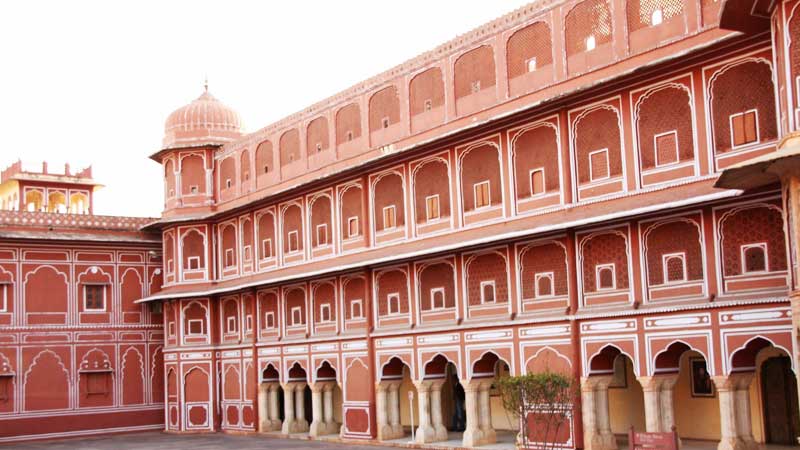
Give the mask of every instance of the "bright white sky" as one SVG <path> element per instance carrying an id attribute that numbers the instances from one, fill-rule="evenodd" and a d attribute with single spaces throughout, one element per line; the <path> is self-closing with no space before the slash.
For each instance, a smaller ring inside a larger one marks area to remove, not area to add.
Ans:
<path id="1" fill-rule="evenodd" d="M 206 74 L 212 94 L 241 113 L 247 131 L 253 131 L 364 80 L 527 3 L 523 0 L 305 1 L 76 1 L 26 1 L 0 2 L 0 166 L 5 167 L 18 158 L 31 162 L 46 160 L 55 165 L 70 162 L 75 169 L 92 163 L 95 179 L 107 186 L 96 195 L 97 214 L 158 216 L 162 208 L 163 194 L 160 166 L 146 157 L 160 149 L 164 121 L 170 112 L 200 95 Z"/>

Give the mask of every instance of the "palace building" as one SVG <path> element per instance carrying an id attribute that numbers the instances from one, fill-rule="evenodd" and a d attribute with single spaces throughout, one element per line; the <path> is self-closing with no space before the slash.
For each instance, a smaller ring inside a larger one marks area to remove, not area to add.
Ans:
<path id="1" fill-rule="evenodd" d="M 151 158 L 163 166 L 165 209 L 158 220 L 93 216 L 91 172 L 24 172 L 18 163 L 2 173 L 0 226 L 0 441 L 157 428 L 175 433 L 238 432 L 400 442 L 435 443 L 451 446 L 514 445 L 519 427 L 492 386 L 497 377 L 549 370 L 579 378 L 581 389 L 558 447 L 611 450 L 623 445 L 626 431 L 677 431 L 682 441 L 713 441 L 720 450 L 752 450 L 764 444 L 797 444 L 800 430 L 797 384 L 797 352 L 800 207 L 800 1 L 708 0 L 542 0 L 524 7 L 264 128 L 244 134 L 239 115 L 207 91 L 166 119 L 163 143 Z"/>

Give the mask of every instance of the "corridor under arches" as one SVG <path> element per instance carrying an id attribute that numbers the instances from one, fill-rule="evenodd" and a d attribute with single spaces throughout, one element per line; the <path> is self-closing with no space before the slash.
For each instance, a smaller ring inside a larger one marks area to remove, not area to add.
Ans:
<path id="1" fill-rule="evenodd" d="M 312 414 L 309 429 L 309 436 L 314 437 L 329 435 L 338 435 L 340 431 L 342 403 L 342 392 L 338 382 L 336 369 L 328 361 L 324 361 L 316 370 L 313 384 L 311 388 L 311 408 Z"/>

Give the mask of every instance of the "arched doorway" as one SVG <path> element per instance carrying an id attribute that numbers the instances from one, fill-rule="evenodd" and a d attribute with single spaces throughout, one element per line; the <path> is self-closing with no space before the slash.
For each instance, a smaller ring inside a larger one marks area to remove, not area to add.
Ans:
<path id="1" fill-rule="evenodd" d="M 306 370 L 296 362 L 289 368 L 287 382 L 283 385 L 284 399 L 284 418 L 281 431 L 284 434 L 291 434 L 304 433 L 308 432 L 311 419 L 311 392 L 307 382 L 308 381 Z"/>
<path id="2" fill-rule="evenodd" d="M 798 417 L 798 405 L 797 382 L 790 356 L 784 348 L 776 346 L 772 341 L 762 337 L 756 337 L 748 341 L 744 346 L 733 353 L 731 360 L 731 369 L 741 380 L 735 403 L 737 416 L 753 416 L 753 429 L 748 428 L 740 419 L 737 430 L 741 440 L 761 443 L 783 445 L 797 445 L 797 440 L 800 435 L 800 417 Z M 755 399 L 751 409 L 748 399 Z"/>
<path id="3" fill-rule="evenodd" d="M 280 431 L 284 417 L 283 390 L 280 384 L 279 376 L 279 372 L 272 364 L 268 364 L 261 373 L 261 379 L 259 387 L 258 403 L 259 407 L 259 431 L 263 432 Z"/>
<path id="4" fill-rule="evenodd" d="M 392 357 L 381 369 L 381 376 L 377 387 L 376 396 L 377 419 L 378 425 L 378 439 L 386 441 L 393 440 L 406 441 L 406 436 L 410 435 L 412 424 L 419 424 L 418 413 L 412 406 L 417 397 L 416 388 L 412 380 L 410 367 L 398 357 Z M 412 400 L 408 401 L 410 392 Z"/>
<path id="5" fill-rule="evenodd" d="M 516 439 L 516 432 L 519 428 L 517 423 L 511 419 L 511 415 L 503 408 L 502 399 L 498 396 L 492 396 L 491 392 L 497 379 L 510 374 L 509 364 L 495 353 L 490 351 L 484 354 L 472 364 L 472 376 L 465 386 L 465 400 L 466 424 L 462 442 L 464 448 L 497 443 L 499 441 L 513 444 Z M 498 434 L 498 430 L 503 430 Z"/>
<path id="6" fill-rule="evenodd" d="M 720 439 L 720 411 L 718 394 L 712 378 L 711 368 L 704 354 L 681 341 L 675 341 L 654 357 L 654 375 L 648 378 L 650 382 L 647 391 L 653 406 L 647 412 L 647 432 L 668 432 L 674 425 L 680 438 L 713 441 Z"/>
<path id="7" fill-rule="evenodd" d="M 334 434 L 338 434 L 340 430 L 342 403 L 342 393 L 337 381 L 337 372 L 328 361 L 324 361 L 316 371 L 314 384 L 311 389 L 312 397 L 312 415 L 313 419 L 310 426 L 309 435 L 313 437 Z"/>
<path id="8" fill-rule="evenodd" d="M 592 449 L 598 450 L 617 449 L 616 434 L 626 435 L 631 426 L 641 431 L 645 428 L 644 407 L 644 393 L 636 375 L 636 369 L 631 358 L 614 345 L 606 345 L 589 360 L 588 376 L 582 379 L 581 392 L 583 409 L 584 441 L 589 440 Z"/>
<path id="9" fill-rule="evenodd" d="M 461 427 L 465 426 L 464 401 L 464 389 L 460 382 L 455 365 L 443 355 L 439 354 L 424 364 L 422 380 L 417 383 L 419 418 L 420 422 L 416 436 L 417 443 L 440 442 L 450 440 L 461 441 Z"/>

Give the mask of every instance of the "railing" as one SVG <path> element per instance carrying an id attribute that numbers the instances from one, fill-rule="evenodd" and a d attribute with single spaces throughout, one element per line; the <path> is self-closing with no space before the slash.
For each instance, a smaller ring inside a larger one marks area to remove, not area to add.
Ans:
<path id="1" fill-rule="evenodd" d="M 25 173 L 30 174 L 43 175 L 70 176 L 78 178 L 83 178 L 92 179 L 92 169 L 91 165 L 85 168 L 79 170 L 73 173 L 69 163 L 63 164 L 63 170 L 50 170 L 47 162 L 31 164 L 22 162 L 21 160 L 18 160 L 0 172 L 0 182 L 5 181 L 16 175 Z"/>
<path id="2" fill-rule="evenodd" d="M 99 229 L 129 231 L 138 231 L 145 225 L 155 220 L 154 218 L 92 215 L 18 211 L 0 211 L 0 225 L 12 226 L 47 227 L 67 229 Z"/>

